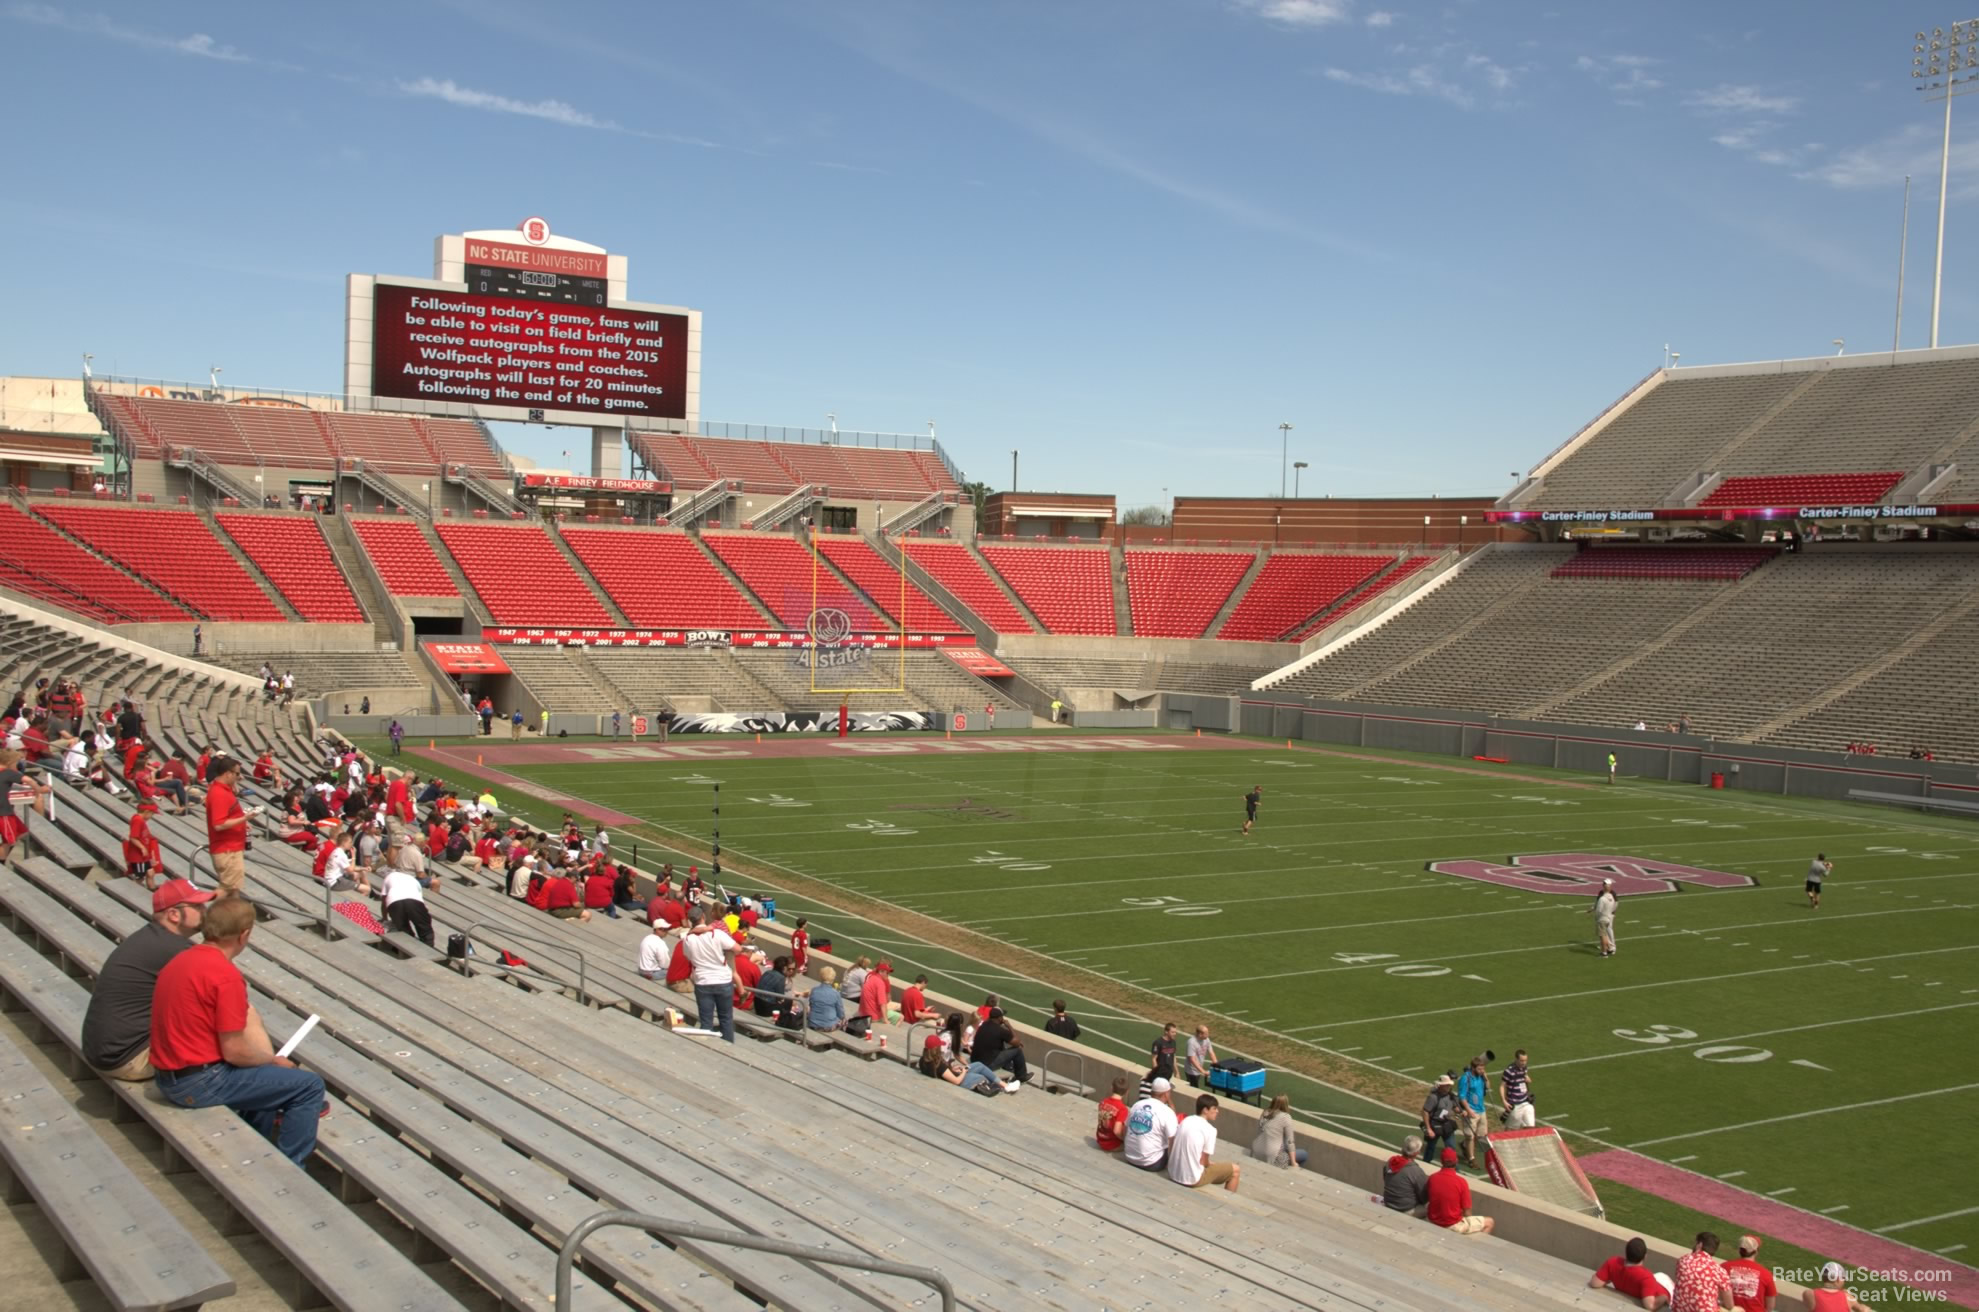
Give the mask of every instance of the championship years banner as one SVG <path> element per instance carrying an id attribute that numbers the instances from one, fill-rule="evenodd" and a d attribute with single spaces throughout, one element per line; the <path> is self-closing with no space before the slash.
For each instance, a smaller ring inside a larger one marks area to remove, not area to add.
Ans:
<path id="1" fill-rule="evenodd" d="M 840 717 L 836 711 L 822 712 L 718 713 L 675 712 L 667 722 L 671 734 L 691 733 L 714 734 L 730 733 L 837 734 Z M 941 723 L 941 717 L 935 711 L 907 711 L 873 712 L 848 712 L 846 726 L 849 732 L 869 732 L 934 731 Z"/>

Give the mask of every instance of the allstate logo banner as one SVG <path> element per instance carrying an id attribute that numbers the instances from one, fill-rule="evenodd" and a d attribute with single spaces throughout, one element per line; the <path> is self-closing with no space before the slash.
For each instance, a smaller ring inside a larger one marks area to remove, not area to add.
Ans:
<path id="1" fill-rule="evenodd" d="M 1674 892 L 1680 882 L 1711 888 L 1751 887 L 1757 881 L 1746 875 L 1706 869 L 1651 858 L 1588 853 L 1557 853 L 1511 856 L 1509 865 L 1480 860 L 1449 860 L 1426 863 L 1429 871 L 1531 892 L 1591 896 L 1601 891 L 1604 881 L 1613 880 L 1616 895 Z"/>

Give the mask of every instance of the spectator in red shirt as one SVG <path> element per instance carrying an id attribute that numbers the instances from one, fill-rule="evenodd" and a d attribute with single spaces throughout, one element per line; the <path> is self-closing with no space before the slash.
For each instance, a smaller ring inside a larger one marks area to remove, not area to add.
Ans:
<path id="1" fill-rule="evenodd" d="M 211 784 L 206 800 L 208 846 L 214 865 L 222 900 L 241 897 L 245 884 L 244 856 L 247 845 L 248 812 L 241 807 L 237 793 L 241 771 L 240 762 L 221 755 L 212 759 L 205 772 Z"/>
<path id="2" fill-rule="evenodd" d="M 888 1020 L 892 967 L 890 961 L 882 960 L 869 971 L 861 987 L 860 1000 L 860 1014 L 871 1024 L 885 1024 Z"/>
<path id="3" fill-rule="evenodd" d="M 761 980 L 766 956 L 760 949 L 749 948 L 737 954 L 732 963 L 734 982 L 733 1006 L 737 1009 L 754 1010 L 754 989 Z"/>
<path id="4" fill-rule="evenodd" d="M 1656 1275 L 1643 1265 L 1647 1253 L 1646 1242 L 1638 1236 L 1627 1241 L 1623 1254 L 1609 1258 L 1590 1278 L 1587 1286 L 1591 1289 L 1611 1288 L 1645 1309 L 1658 1309 L 1667 1306 L 1670 1300 L 1665 1288 Z"/>
<path id="5" fill-rule="evenodd" d="M 794 980 L 805 975 L 808 958 L 809 937 L 806 918 L 800 917 L 796 923 L 790 939 L 790 945 L 792 961 L 791 975 Z"/>
<path id="6" fill-rule="evenodd" d="M 604 865 L 595 865 L 584 878 L 584 905 L 588 910 L 601 911 L 607 918 L 618 919 L 618 914 L 614 904 L 615 875 L 611 867 Z"/>
<path id="7" fill-rule="evenodd" d="M 901 1005 L 903 1022 L 910 1024 L 923 1020 L 938 1019 L 939 1013 L 929 1008 L 926 1003 L 925 990 L 927 979 L 925 973 L 917 976 L 913 983 L 904 990 Z"/>
<path id="8" fill-rule="evenodd" d="M 573 880 L 562 874 L 555 874 L 545 880 L 544 910 L 556 918 L 582 922 L 591 919 L 591 912 L 583 906 Z"/>
<path id="9" fill-rule="evenodd" d="M 153 997 L 149 1052 L 157 1088 L 168 1103 L 187 1108 L 229 1106 L 298 1166 L 306 1164 L 316 1145 L 318 1121 L 324 1107 L 323 1078 L 276 1054 L 261 1019 L 248 1001 L 245 981 L 234 961 L 247 947 L 256 921 L 254 905 L 238 895 L 209 903 L 204 917 L 204 943 L 179 952 L 160 971 Z"/>
<path id="10" fill-rule="evenodd" d="M 160 843 L 149 827 L 149 817 L 158 813 L 158 802 L 143 799 L 139 804 L 129 823 L 128 833 L 122 847 L 127 875 L 143 884 L 148 889 L 154 889 L 169 876 L 164 868 Z"/>
<path id="11" fill-rule="evenodd" d="M 1490 1234 L 1494 1228 L 1493 1219 L 1471 1214 L 1472 1198 L 1470 1188 L 1459 1168 L 1459 1155 L 1453 1147 L 1442 1150 L 1442 1169 L 1428 1180 L 1427 1220 L 1456 1234 Z"/>
<path id="12" fill-rule="evenodd" d="M 286 788 L 286 783 L 279 766 L 275 761 L 271 750 L 264 749 L 257 758 L 251 776 L 258 782 L 268 784 L 278 790 Z"/>
<path id="13" fill-rule="evenodd" d="M 1753 1260 L 1760 1246 L 1760 1240 L 1754 1235 L 1743 1235 L 1738 1242 L 1738 1258 L 1723 1263 L 1731 1279 L 1734 1306 L 1742 1312 L 1773 1312 L 1777 1294 L 1777 1286 L 1771 1271 Z"/>
<path id="14" fill-rule="evenodd" d="M 414 820 L 411 785 L 417 782 L 417 775 L 407 772 L 392 780 L 387 789 L 387 815 L 409 826 Z"/>
<path id="15" fill-rule="evenodd" d="M 1714 1257 L 1719 1245 L 1718 1235 L 1709 1231 L 1696 1234 L 1692 1251 L 1678 1262 L 1672 1312 L 1710 1312 L 1713 1308 L 1731 1312 L 1734 1307 L 1731 1276 Z"/>
<path id="16" fill-rule="evenodd" d="M 1110 1095 L 1098 1105 L 1096 1141 L 1100 1149 L 1107 1152 L 1119 1152 L 1123 1146 L 1129 1107 L 1124 1096 L 1132 1087 L 1132 1080 L 1125 1075 L 1113 1079 Z M 938 1036 L 930 1036 L 935 1042 L 939 1043 Z"/>

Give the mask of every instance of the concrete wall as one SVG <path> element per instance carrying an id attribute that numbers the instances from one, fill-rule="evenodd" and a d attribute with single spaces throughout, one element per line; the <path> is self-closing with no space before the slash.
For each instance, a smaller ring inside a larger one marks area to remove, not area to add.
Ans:
<path id="1" fill-rule="evenodd" d="M 262 684 L 255 677 L 183 658 L 170 648 L 148 644 L 130 631 L 156 628 L 170 630 L 183 629 L 186 634 L 185 649 L 190 649 L 190 626 L 166 625 L 132 625 L 113 628 L 98 628 L 61 613 L 45 610 L 9 593 L 0 592 L 0 610 L 26 620 L 70 633 L 82 640 L 129 653 L 168 668 L 194 671 L 220 683 L 258 692 Z"/>
<path id="2" fill-rule="evenodd" d="M 1496 504 L 1493 496 L 1457 498 L 1238 498 L 1176 497 L 1172 522 L 1165 531 L 1170 540 L 1194 539 L 1207 545 L 1225 539 L 1242 543 L 1286 544 L 1302 543 L 1359 546 L 1382 544 L 1399 548 L 1474 546 L 1491 541 L 1524 541 L 1527 535 L 1513 527 L 1486 526 L 1483 514 Z"/>
<path id="3" fill-rule="evenodd" d="M 1159 721 L 1159 712 L 1154 706 L 1143 709 L 1099 710 L 1075 708 L 1069 716 L 1070 722 L 1079 728 L 1155 728 Z"/>
<path id="4" fill-rule="evenodd" d="M 203 639 L 207 653 L 275 654 L 285 652 L 376 652 L 376 634 L 370 623 L 241 623 L 208 621 L 203 623 Z M 115 631 L 162 650 L 191 655 L 192 623 L 137 623 L 117 626 Z"/>
<path id="5" fill-rule="evenodd" d="M 1241 721 L 1240 697 L 1232 696 L 1219 696 L 1173 693 L 1163 695 L 1160 720 L 1162 727 L 1183 730 L 1193 729 L 1226 732 L 1236 731 Z"/>
<path id="6" fill-rule="evenodd" d="M 1110 660 L 1163 659 L 1193 663 L 1271 667 L 1281 665 L 1296 657 L 1297 649 L 1292 644 L 1130 636 L 1114 637 L 1000 634 L 995 649 L 1000 660 L 1025 657 Z"/>

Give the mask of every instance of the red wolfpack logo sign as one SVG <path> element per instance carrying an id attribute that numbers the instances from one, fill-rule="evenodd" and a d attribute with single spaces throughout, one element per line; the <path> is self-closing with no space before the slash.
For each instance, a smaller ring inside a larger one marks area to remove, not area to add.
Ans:
<path id="1" fill-rule="evenodd" d="M 1604 880 L 1613 880 L 1617 896 L 1675 891 L 1678 882 L 1713 888 L 1747 887 L 1757 882 L 1752 877 L 1647 858 L 1586 853 L 1512 855 L 1509 865 L 1477 860 L 1451 860 L 1426 863 L 1429 871 L 1539 893 L 1591 896 L 1600 892 Z"/>

